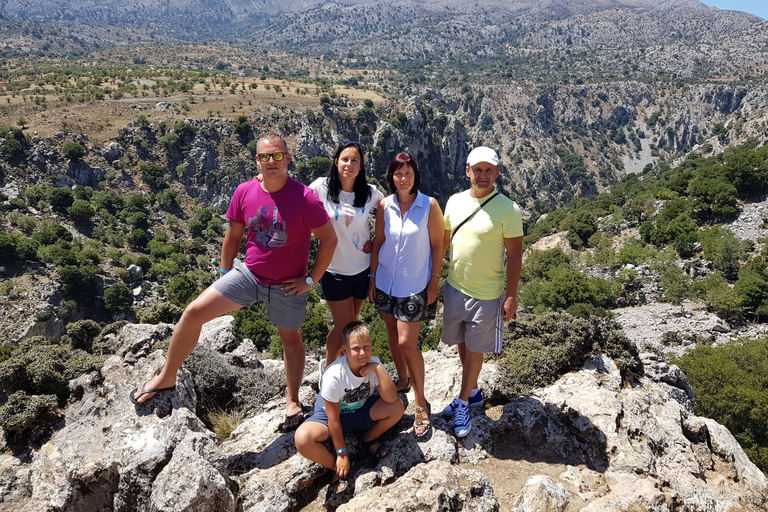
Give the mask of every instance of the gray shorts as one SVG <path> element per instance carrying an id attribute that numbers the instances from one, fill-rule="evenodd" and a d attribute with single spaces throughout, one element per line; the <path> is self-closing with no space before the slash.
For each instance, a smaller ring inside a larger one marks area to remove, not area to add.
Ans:
<path id="1" fill-rule="evenodd" d="M 501 313 L 504 295 L 498 299 L 484 300 L 476 299 L 457 290 L 446 281 L 443 288 L 444 310 L 442 341 L 449 345 L 465 344 L 467 350 L 479 353 L 497 353 L 501 351 L 503 334 L 503 321 Z"/>
<path id="2" fill-rule="evenodd" d="M 267 317 L 269 321 L 278 327 L 294 330 L 299 330 L 306 316 L 306 304 L 308 293 L 300 295 L 286 295 L 279 285 L 268 286 L 257 281 L 253 274 L 239 259 L 235 259 L 231 270 L 213 283 L 212 287 L 227 298 L 244 307 L 248 307 L 258 302 L 264 302 L 267 307 Z"/>

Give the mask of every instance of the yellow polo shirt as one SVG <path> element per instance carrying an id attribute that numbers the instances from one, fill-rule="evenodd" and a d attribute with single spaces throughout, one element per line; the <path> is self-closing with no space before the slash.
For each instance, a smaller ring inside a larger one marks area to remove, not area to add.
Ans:
<path id="1" fill-rule="evenodd" d="M 454 288 L 471 297 L 482 300 L 498 299 L 504 290 L 506 271 L 504 256 L 505 252 L 504 238 L 523 237 L 522 218 L 520 210 L 516 203 L 501 193 L 495 197 L 458 230 L 449 247 L 449 271 L 447 280 Z M 481 205 L 489 196 L 477 199 L 470 196 L 469 190 L 450 196 L 445 209 L 445 229 L 451 231 Z"/>

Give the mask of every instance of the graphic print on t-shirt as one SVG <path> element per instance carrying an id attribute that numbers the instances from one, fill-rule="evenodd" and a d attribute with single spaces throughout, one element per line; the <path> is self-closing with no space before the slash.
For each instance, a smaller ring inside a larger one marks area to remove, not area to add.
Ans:
<path id="1" fill-rule="evenodd" d="M 255 233 L 254 237 L 255 243 L 267 248 L 284 247 L 287 242 L 287 226 L 282 218 L 279 214 L 277 207 L 267 206 L 262 206 L 257 216 L 252 217 L 247 221 L 248 228 Z"/>
<path id="2" fill-rule="evenodd" d="M 350 389 L 345 389 L 345 393 L 341 401 L 340 409 L 343 411 L 350 412 L 355 410 L 362 406 L 367 399 L 371 394 L 371 389 L 368 382 L 364 382 L 358 387 Z"/>

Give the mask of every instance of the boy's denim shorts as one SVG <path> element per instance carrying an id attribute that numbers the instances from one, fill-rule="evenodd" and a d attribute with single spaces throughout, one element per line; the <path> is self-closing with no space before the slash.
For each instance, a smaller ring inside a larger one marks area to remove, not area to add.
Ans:
<path id="1" fill-rule="evenodd" d="M 345 433 L 365 431 L 376 423 L 371 419 L 370 411 L 373 406 L 380 398 L 379 394 L 374 394 L 367 399 L 363 406 L 351 413 L 343 414 L 340 415 L 342 430 Z M 324 404 L 324 400 L 321 395 L 318 395 L 315 405 L 313 415 L 306 420 L 306 422 L 317 422 L 328 426 L 328 419 Z"/>

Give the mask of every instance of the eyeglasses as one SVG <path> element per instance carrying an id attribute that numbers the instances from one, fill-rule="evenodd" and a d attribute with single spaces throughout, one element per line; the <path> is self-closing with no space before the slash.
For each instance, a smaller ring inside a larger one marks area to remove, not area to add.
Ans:
<path id="1" fill-rule="evenodd" d="M 257 154 L 259 161 L 264 162 L 268 162 L 272 157 L 276 161 L 281 161 L 284 159 L 286 152 L 275 152 L 273 153 L 261 153 Z"/>

